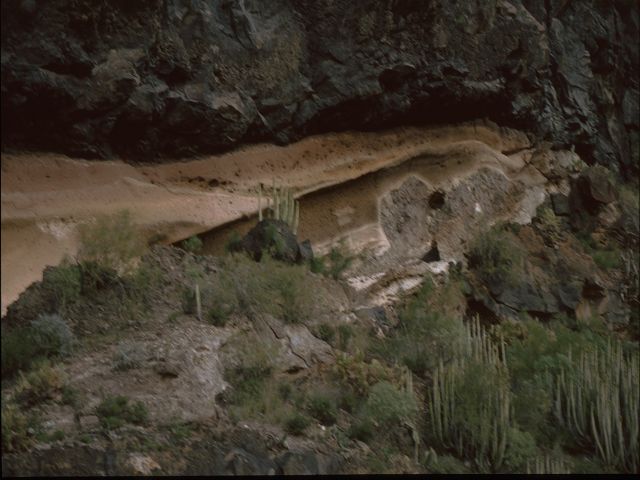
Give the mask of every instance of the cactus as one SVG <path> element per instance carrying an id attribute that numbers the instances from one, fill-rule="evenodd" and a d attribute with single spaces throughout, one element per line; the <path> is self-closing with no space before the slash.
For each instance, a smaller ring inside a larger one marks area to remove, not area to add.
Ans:
<path id="1" fill-rule="evenodd" d="M 527 460 L 526 471 L 527 474 L 571 474 L 571 466 L 561 459 L 551 457 L 546 455 L 543 457 L 539 457 L 535 459 L 532 466 Z"/>
<path id="2" fill-rule="evenodd" d="M 272 186 L 271 205 L 267 201 L 267 208 L 270 212 L 270 218 L 277 220 L 281 220 L 288 224 L 294 234 L 297 234 L 297 230 L 299 222 L 299 202 L 295 199 L 291 189 L 283 189 L 276 187 L 275 179 Z M 262 186 L 260 186 L 258 201 L 259 211 L 259 221 L 262 221 L 264 215 L 261 208 L 261 204 Z"/>
<path id="3" fill-rule="evenodd" d="M 428 408 L 432 433 L 436 440 L 442 445 L 456 450 L 460 456 L 474 459 L 480 469 L 499 468 L 502 463 L 506 449 L 508 432 L 512 425 L 511 393 L 509 387 L 508 374 L 504 358 L 504 346 L 498 347 L 490 340 L 489 336 L 481 327 L 477 317 L 467 326 L 462 349 L 450 364 L 444 365 L 442 359 L 434 373 Z M 479 372 L 486 375 L 490 384 L 485 386 L 486 398 L 467 398 L 468 401 L 461 400 L 470 384 L 472 385 Z"/>
<path id="4" fill-rule="evenodd" d="M 258 199 L 258 207 L 259 217 L 259 221 L 262 221 L 263 219 L 262 200 L 262 184 L 261 182 L 259 186 Z"/>
<path id="5" fill-rule="evenodd" d="M 594 445 L 599 456 L 607 464 L 633 473 L 640 467 L 639 454 L 640 447 L 639 438 L 638 405 L 640 405 L 639 354 L 635 352 L 623 354 L 620 344 L 609 342 L 605 350 L 595 350 L 583 353 L 575 363 L 569 353 L 569 357 L 573 368 L 561 370 L 555 385 L 554 411 L 559 422 L 582 440 L 585 444 Z"/>
<path id="6" fill-rule="evenodd" d="M 198 283 L 195 283 L 195 290 L 196 308 L 197 316 L 198 320 L 202 321 L 202 317 L 201 300 L 199 285 Z"/>

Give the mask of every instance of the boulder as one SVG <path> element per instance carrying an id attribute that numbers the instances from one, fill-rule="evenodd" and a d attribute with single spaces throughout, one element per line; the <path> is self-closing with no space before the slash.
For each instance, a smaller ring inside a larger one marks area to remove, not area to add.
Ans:
<path id="1" fill-rule="evenodd" d="M 308 240 L 299 244 L 295 235 L 287 223 L 281 220 L 265 219 L 260 222 L 249 231 L 242 240 L 231 248 L 236 251 L 243 251 L 247 253 L 256 261 L 260 261 L 264 253 L 267 252 L 274 258 L 280 261 L 291 263 L 301 263 L 309 260 L 314 257 L 310 242 Z"/>

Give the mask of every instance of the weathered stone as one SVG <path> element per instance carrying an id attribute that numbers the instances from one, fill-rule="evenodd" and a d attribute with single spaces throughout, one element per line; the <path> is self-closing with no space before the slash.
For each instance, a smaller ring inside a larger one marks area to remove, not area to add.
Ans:
<path id="1" fill-rule="evenodd" d="M 293 263 L 297 262 L 300 258 L 300 248 L 295 236 L 286 222 L 279 220 L 265 219 L 252 228 L 242 240 L 233 248 L 249 253 L 258 262 L 266 251 L 274 258 L 278 260 Z"/>
<path id="2" fill-rule="evenodd" d="M 624 172 L 637 172 L 631 139 L 639 128 L 638 109 L 638 7 L 636 2 L 567 2 L 560 15 L 556 3 L 527 0 L 516 2 L 433 2 L 389 5 L 371 0 L 360 2 L 273 1 L 269 2 L 197 2 L 188 8 L 180 1 L 105 4 L 98 13 L 90 0 L 46 2 L 7 0 L 2 3 L 2 147 L 55 151 L 95 157 L 159 158 L 209 153 L 253 141 L 289 142 L 320 131 L 396 126 L 399 122 L 463 121 L 487 116 L 506 125 L 522 127 L 562 148 L 574 144 L 578 153 L 605 165 L 618 161 Z M 131 119 L 137 108 L 129 103 L 142 90 L 154 114 Z M 161 81 L 167 89 L 155 88 Z"/>
<path id="3" fill-rule="evenodd" d="M 559 216 L 568 216 L 570 213 L 570 208 L 568 196 L 561 194 L 551 194 L 550 196 L 553 208 L 555 214 Z"/>

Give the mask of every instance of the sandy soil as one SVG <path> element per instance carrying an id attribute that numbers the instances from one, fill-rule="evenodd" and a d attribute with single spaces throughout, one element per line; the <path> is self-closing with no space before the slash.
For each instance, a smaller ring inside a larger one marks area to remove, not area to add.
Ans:
<path id="1" fill-rule="evenodd" d="M 506 171 L 520 171 L 523 165 L 517 152 L 526 152 L 531 143 L 523 133 L 479 122 L 455 126 L 402 128 L 383 132 L 329 134 L 311 137 L 289 146 L 256 145 L 225 154 L 160 165 L 132 165 L 119 161 L 90 161 L 49 154 L 4 154 L 1 161 L 2 311 L 32 282 L 40 279 L 44 266 L 57 264 L 65 254 L 73 255 L 77 249 L 76 225 L 99 215 L 127 208 L 148 238 L 161 236 L 166 244 L 228 224 L 245 231 L 251 225 L 245 220 L 257 211 L 257 190 L 260 183 L 270 186 L 274 180 L 279 186 L 290 186 L 302 197 L 300 234 L 322 249 L 337 238 L 351 235 L 360 244 L 371 243 L 384 246 L 384 236 L 378 224 L 379 198 L 409 175 L 416 172 L 433 184 L 448 182 L 480 165 L 492 165 Z M 205 236 L 208 251 L 220 250 L 231 227 L 225 227 Z"/>

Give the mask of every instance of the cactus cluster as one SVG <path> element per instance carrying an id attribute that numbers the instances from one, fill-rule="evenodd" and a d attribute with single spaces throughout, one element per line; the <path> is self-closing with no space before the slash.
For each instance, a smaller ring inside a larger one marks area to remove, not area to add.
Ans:
<path id="1" fill-rule="evenodd" d="M 543 457 L 538 457 L 532 462 L 527 462 L 526 471 L 527 474 L 571 474 L 571 466 L 561 459 L 546 455 Z"/>
<path id="2" fill-rule="evenodd" d="M 502 463 L 507 446 L 507 436 L 513 422 L 512 418 L 511 395 L 504 352 L 504 344 L 497 346 L 480 325 L 477 316 L 470 324 L 466 325 L 463 346 L 451 363 L 445 365 L 441 362 L 434 372 L 432 388 L 429 397 L 430 428 L 435 439 L 442 445 L 455 450 L 462 457 L 474 459 L 480 469 L 498 469 Z M 481 398 L 469 397 L 467 390 L 471 389 L 479 373 L 488 380 L 488 384 L 482 386 Z"/>
<path id="3" fill-rule="evenodd" d="M 639 358 L 638 351 L 624 354 L 620 345 L 609 343 L 604 351 L 596 349 L 582 354 L 577 362 L 569 362 L 574 368 L 562 370 L 556 381 L 554 409 L 559 422 L 587 444 L 595 444 L 598 454 L 605 463 L 630 472 L 636 472 L 640 466 L 639 421 L 638 407 L 640 403 Z"/>
<path id="4" fill-rule="evenodd" d="M 297 231 L 299 220 L 299 202 L 295 200 L 291 189 L 277 187 L 273 182 L 271 197 L 267 199 L 266 211 L 264 213 L 262 206 L 263 188 L 261 183 L 259 187 L 258 198 L 258 203 L 259 221 L 262 221 L 265 216 L 277 220 L 281 220 L 287 223 L 295 235 Z"/>

